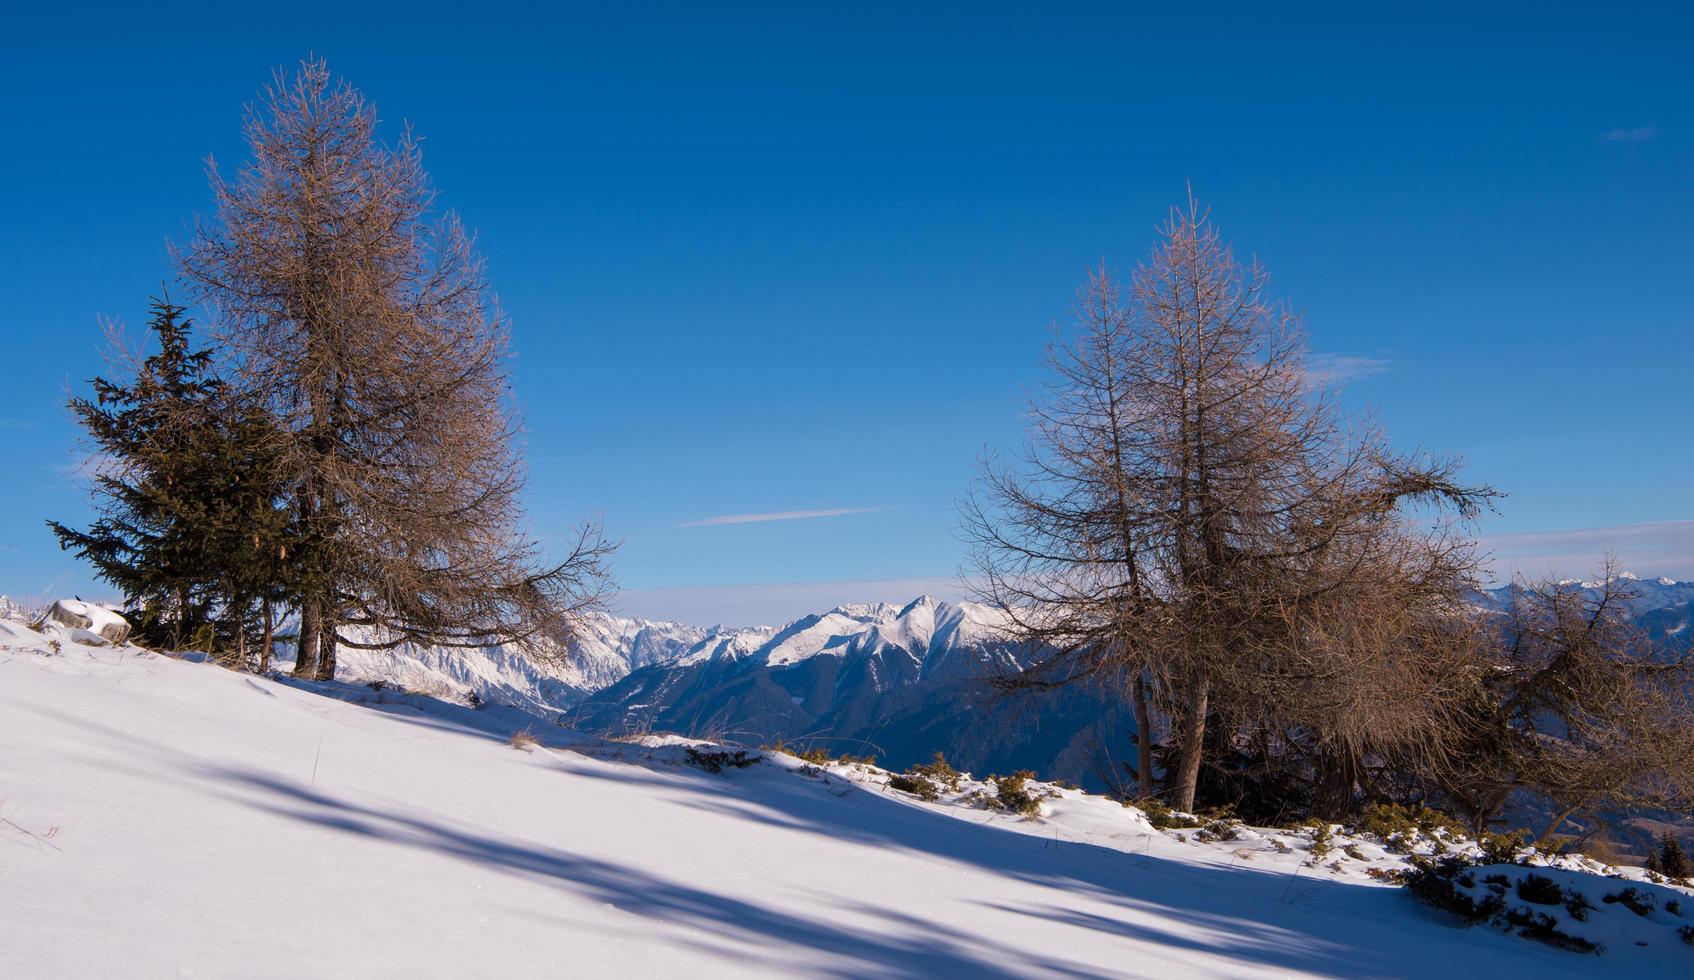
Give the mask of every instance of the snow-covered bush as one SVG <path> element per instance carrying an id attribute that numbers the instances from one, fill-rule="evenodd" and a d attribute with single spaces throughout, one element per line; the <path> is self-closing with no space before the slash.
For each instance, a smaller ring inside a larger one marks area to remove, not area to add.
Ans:
<path id="1" fill-rule="evenodd" d="M 1174 810 L 1156 798 L 1148 798 L 1129 802 L 1125 804 L 1140 810 L 1154 828 L 1161 830 L 1198 828 L 1204 826 L 1204 821 L 1191 814 Z"/>
<path id="2" fill-rule="evenodd" d="M 911 794 L 927 801 L 933 802 L 939 800 L 940 796 L 939 788 L 933 781 L 922 775 L 894 773 L 890 776 L 887 785 L 891 788 Z"/>
<path id="3" fill-rule="evenodd" d="M 714 774 L 722 773 L 725 768 L 743 768 L 758 763 L 758 757 L 750 757 L 746 750 L 702 750 L 689 745 L 685 751 L 688 763 Z"/>
<path id="4" fill-rule="evenodd" d="M 1462 835 L 1465 831 L 1462 825 L 1444 813 L 1421 806 L 1408 806 L 1396 803 L 1377 803 L 1364 807 L 1354 828 L 1355 832 L 1375 837 L 1389 851 L 1409 855 L 1419 842 L 1425 840 L 1439 841 L 1444 835 Z"/>
<path id="5" fill-rule="evenodd" d="M 1040 801 L 1028 788 L 1027 783 L 1037 776 L 1033 771 L 1022 770 L 1005 777 L 990 776 L 990 781 L 994 783 L 997 795 L 994 800 L 1001 809 L 1027 816 L 1039 815 L 1040 809 Z"/>
<path id="6" fill-rule="evenodd" d="M 950 791 L 956 792 L 959 790 L 963 774 L 950 765 L 943 754 L 937 751 L 932 762 L 915 764 L 908 768 L 908 774 L 927 779 L 944 786 Z"/>
<path id="7" fill-rule="evenodd" d="M 1409 892 L 1426 903 L 1475 924 L 1485 924 L 1575 952 L 1604 952 L 1608 944 L 1645 946 L 1682 938 L 1688 928 L 1680 914 L 1681 893 L 1648 883 L 1623 884 L 1618 880 L 1589 872 L 1550 867 L 1536 869 L 1524 864 L 1473 864 L 1456 854 L 1437 861 L 1416 858 L 1405 880 Z"/>
<path id="8" fill-rule="evenodd" d="M 1207 822 L 1195 835 L 1195 839 L 1202 842 L 1231 841 L 1238 839 L 1242 834 L 1243 822 L 1232 817 L 1225 817 Z"/>

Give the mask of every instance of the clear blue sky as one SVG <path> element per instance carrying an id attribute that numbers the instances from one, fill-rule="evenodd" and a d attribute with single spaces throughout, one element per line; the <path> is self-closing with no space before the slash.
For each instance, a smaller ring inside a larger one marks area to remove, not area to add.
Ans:
<path id="1" fill-rule="evenodd" d="M 1374 407 L 1399 443 L 1464 454 L 1471 474 L 1512 494 L 1482 529 L 1506 557 L 1578 573 L 1610 545 L 1640 571 L 1694 577 L 1694 396 L 1694 232 L 1694 19 L 1671 4 L 1346 7 L 1289 15 L 1263 4 L 1187 17 L 1112 5 L 1037 13 L 1035 5 L 560 5 L 543 14 L 488 3 L 375 9 L 345 4 L 12 12 L 0 44 L 0 84 L 5 92 L 0 277 L 6 369 L 0 412 L 7 461 L 0 508 L 0 592 L 103 592 L 54 542 L 43 519 L 84 519 L 63 395 L 99 370 L 97 315 L 142 325 L 147 299 L 170 275 L 163 243 L 210 203 L 201 160 L 240 161 L 240 112 L 274 68 L 315 52 L 375 99 L 386 121 L 416 125 L 443 200 L 478 230 L 493 281 L 513 320 L 518 391 L 528 413 L 535 530 L 546 536 L 590 512 L 627 543 L 617 563 L 629 611 L 706 620 L 772 619 L 816 605 L 945 589 L 961 558 L 953 507 L 982 448 L 1015 445 L 1049 323 L 1066 318 L 1076 284 L 1091 263 L 1132 266 L 1189 180 L 1238 248 L 1267 262 L 1279 290 L 1306 312 L 1314 351 L 1366 368 L 1345 389 L 1351 408 Z M 698 524 L 719 516 L 860 509 L 864 512 L 760 522 Z"/>

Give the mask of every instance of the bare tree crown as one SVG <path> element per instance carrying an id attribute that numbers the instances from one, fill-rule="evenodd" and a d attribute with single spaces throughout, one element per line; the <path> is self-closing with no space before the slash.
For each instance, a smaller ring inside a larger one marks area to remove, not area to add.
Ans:
<path id="1" fill-rule="evenodd" d="M 240 383 L 260 395 L 294 437 L 290 461 L 313 546 L 301 559 L 313 563 L 318 587 L 312 610 L 331 644 L 388 645 L 409 641 L 479 644 L 557 632 L 604 596 L 609 546 L 592 526 L 581 529 L 564 560 L 543 566 L 539 544 L 522 530 L 523 470 L 516 446 L 519 426 L 506 369 L 510 326 L 494 301 L 480 258 L 457 215 L 433 213 L 435 195 L 409 128 L 392 146 L 378 139 L 376 110 L 351 85 L 333 81 L 323 61 L 308 61 L 291 77 L 279 71 L 258 104 L 249 108 L 245 130 L 252 158 L 230 179 L 208 162 L 217 210 L 176 253 L 183 277 L 216 312 Z"/>

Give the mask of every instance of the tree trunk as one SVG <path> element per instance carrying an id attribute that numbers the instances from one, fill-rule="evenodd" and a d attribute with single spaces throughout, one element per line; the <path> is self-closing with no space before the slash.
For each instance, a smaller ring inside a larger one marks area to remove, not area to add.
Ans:
<path id="1" fill-rule="evenodd" d="M 333 613 L 326 607 L 320 615 L 317 668 L 315 676 L 320 680 L 333 680 L 335 675 L 337 646 L 337 626 Z"/>
<path id="2" fill-rule="evenodd" d="M 1172 784 L 1171 808 L 1191 813 L 1195 804 L 1195 795 L 1204 748 L 1204 739 L 1209 698 L 1209 680 L 1203 675 L 1194 680 L 1184 711 L 1179 743 L 1181 751 L 1180 763 Z"/>
<path id="3" fill-rule="evenodd" d="M 1352 810 L 1357 782 L 1357 771 L 1356 760 L 1347 755 L 1324 753 L 1323 758 L 1323 770 L 1318 773 L 1318 784 L 1314 808 L 1318 816 L 1332 820 L 1341 820 Z"/>
<path id="4" fill-rule="evenodd" d="M 320 629 L 319 602 L 317 596 L 308 596 L 302 600 L 300 610 L 300 620 L 296 643 L 296 658 L 294 670 L 294 676 L 310 680 L 316 676 L 318 667 L 318 645 Z"/>
<path id="5" fill-rule="evenodd" d="M 274 633 L 273 610 L 271 602 L 267 600 L 262 603 L 262 636 L 260 652 L 259 673 L 264 674 L 268 672 L 273 651 Z"/>
<path id="6" fill-rule="evenodd" d="M 1141 799 L 1150 799 L 1154 794 L 1154 787 L 1152 767 L 1152 732 L 1151 719 L 1143 671 L 1137 670 L 1132 687 L 1133 705 L 1137 729 L 1137 760 L 1138 792 Z"/>

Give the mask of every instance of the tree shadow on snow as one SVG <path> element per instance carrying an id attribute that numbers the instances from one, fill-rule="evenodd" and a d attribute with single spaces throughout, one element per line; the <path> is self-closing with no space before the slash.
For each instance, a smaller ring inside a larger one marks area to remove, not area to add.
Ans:
<path id="1" fill-rule="evenodd" d="M 246 801 L 265 810 L 342 832 L 428 850 L 565 889 L 593 902 L 609 904 L 620 910 L 701 931 L 727 942 L 726 946 L 684 937 L 666 937 L 696 951 L 743 961 L 788 953 L 800 957 L 796 966 L 808 974 L 846 978 L 869 976 L 916 979 L 942 976 L 1015 977 L 1036 974 L 1072 977 L 1097 976 L 1095 972 L 1029 951 L 993 944 L 924 920 L 912 920 L 900 934 L 873 932 L 798 916 L 631 867 L 543 845 L 498 838 L 413 815 L 386 812 L 339 799 L 299 784 L 257 771 L 227 770 L 206 773 L 273 799 L 269 802 Z M 821 966 L 805 954 L 826 953 L 832 962 Z M 662 936 L 646 932 L 649 941 Z"/>
<path id="2" fill-rule="evenodd" d="M 1541 948 L 1496 934 L 1453 928 L 1420 912 L 1400 890 L 1349 885 L 1302 874 L 1189 864 L 1091 843 L 1061 842 L 915 807 L 854 783 L 831 778 L 828 784 L 766 767 L 713 775 L 690 769 L 648 773 L 631 766 L 569 771 L 570 777 L 653 780 L 681 793 L 681 805 L 878 848 L 895 848 L 939 857 L 976 870 L 1090 897 L 1125 913 L 1122 917 L 1053 904 L 980 901 L 975 904 L 998 915 L 1032 917 L 1125 942 L 1124 975 L 1150 972 L 1134 960 L 1132 941 L 1232 958 L 1247 967 L 1342 977 L 1419 975 L 1451 967 L 1467 975 L 1480 968 L 1533 969 L 1543 976 L 1594 968 L 1594 959 Z M 845 901 L 820 888 L 819 898 L 888 926 L 871 930 L 800 916 L 631 867 L 541 844 L 497 837 L 416 815 L 385 812 L 257 771 L 225 770 L 206 773 L 262 796 L 249 804 L 335 830 L 425 849 L 549 884 L 621 910 L 703 931 L 727 947 L 686 937 L 666 937 L 703 953 L 734 958 L 792 955 L 806 974 L 844 977 L 1029 976 L 1098 976 L 1097 969 L 993 941 L 899 910 L 897 898 L 885 906 Z"/>
<path id="3" fill-rule="evenodd" d="M 1050 904 L 977 903 L 998 913 L 1037 918 L 1096 934 L 1235 958 L 1245 965 L 1340 977 L 1418 975 L 1448 967 L 1467 975 L 1489 960 L 1515 971 L 1533 967 L 1545 976 L 1593 970 L 1595 959 L 1550 949 L 1485 930 L 1465 930 L 1424 909 L 1402 890 L 1344 883 L 1312 869 L 1263 869 L 1242 861 L 1229 867 L 1186 862 L 1139 852 L 1140 832 L 1079 842 L 1025 833 L 982 811 L 945 814 L 905 801 L 888 791 L 832 776 L 823 780 L 762 768 L 711 775 L 696 771 L 677 781 L 689 787 L 684 805 L 786 830 L 812 833 L 873 848 L 903 850 L 941 858 L 980 871 L 1091 898 L 1127 913 L 1120 917 Z M 856 905 L 855 911 L 913 925 L 917 923 L 895 909 Z M 573 777 L 622 779 L 620 771 L 604 770 L 571 771 Z M 1134 962 L 1125 960 L 1125 972 L 1137 972 Z"/>

